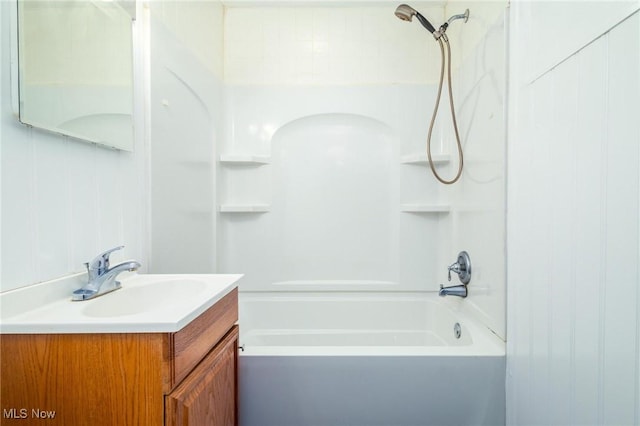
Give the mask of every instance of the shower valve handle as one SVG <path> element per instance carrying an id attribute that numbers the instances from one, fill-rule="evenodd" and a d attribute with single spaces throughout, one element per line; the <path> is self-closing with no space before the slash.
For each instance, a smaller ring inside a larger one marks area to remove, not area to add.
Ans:
<path id="1" fill-rule="evenodd" d="M 451 272 L 453 272 L 459 275 L 462 273 L 464 274 L 466 272 L 466 268 L 464 264 L 461 264 L 457 262 L 456 262 L 448 266 L 448 281 L 451 281 Z"/>
<path id="2" fill-rule="evenodd" d="M 451 273 L 452 271 L 456 273 L 457 275 L 459 272 L 459 264 L 456 262 L 449 266 L 448 267 L 448 281 L 451 281 Z"/>
<path id="3" fill-rule="evenodd" d="M 461 251 L 458 255 L 457 261 L 452 264 L 448 267 L 448 281 L 451 281 L 451 272 L 456 273 L 463 284 L 468 284 L 471 278 L 471 264 L 469 256 L 466 251 Z"/>

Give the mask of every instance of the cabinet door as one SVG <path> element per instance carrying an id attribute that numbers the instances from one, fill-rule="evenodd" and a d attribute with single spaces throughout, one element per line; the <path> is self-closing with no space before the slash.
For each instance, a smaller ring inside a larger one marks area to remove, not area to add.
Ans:
<path id="1" fill-rule="evenodd" d="M 206 426 L 237 426 L 237 382 L 238 326 L 234 327 L 219 343 L 166 399 L 166 410 L 165 417 L 167 426 Z"/>

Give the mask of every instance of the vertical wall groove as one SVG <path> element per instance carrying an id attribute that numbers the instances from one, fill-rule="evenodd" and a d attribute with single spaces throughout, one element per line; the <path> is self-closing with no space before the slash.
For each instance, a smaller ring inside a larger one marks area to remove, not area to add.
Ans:
<path id="1" fill-rule="evenodd" d="M 604 420 L 604 396 L 603 391 L 604 387 L 605 361 L 606 354 L 605 347 L 606 296 L 607 268 L 607 248 L 606 244 L 607 226 L 607 164 L 608 154 L 607 145 L 609 124 L 607 119 L 608 115 L 603 113 L 604 121 L 604 133 L 606 137 L 602 140 L 601 149 L 601 164 L 603 168 L 602 172 L 600 194 L 601 205 L 600 206 L 601 224 L 600 235 L 601 259 L 600 294 L 600 310 L 598 334 L 599 341 L 598 380 L 598 424 L 603 424 Z M 609 81 L 609 74 L 608 63 L 606 59 L 609 50 L 608 45 L 609 38 L 605 34 L 604 39 L 605 43 L 604 56 L 602 60 L 605 65 L 605 81 Z M 609 107 L 608 102 L 609 97 L 608 88 L 605 84 L 604 111 L 608 111 Z"/>
<path id="2" fill-rule="evenodd" d="M 65 227 L 67 235 L 71 235 L 74 221 L 73 220 L 72 191 L 72 184 L 71 180 L 69 146 L 70 142 L 68 137 L 64 137 L 64 154 L 65 160 L 64 164 L 65 184 L 64 186 L 65 198 L 67 202 L 65 206 L 66 211 L 65 218 Z M 70 239 L 69 244 L 67 244 L 65 252 L 66 256 L 66 266 L 65 270 L 73 270 L 74 266 L 72 260 L 74 258 L 73 254 L 74 250 L 74 242 Z"/>
<path id="3" fill-rule="evenodd" d="M 570 368 L 569 381 L 570 391 L 568 415 L 568 419 L 575 419 L 576 405 L 576 324 L 577 310 L 575 302 L 576 297 L 569 297 L 570 317 L 570 343 L 569 356 Z M 570 296 L 575 295 L 577 291 L 576 274 L 577 263 L 576 260 L 576 221 L 571 221 L 569 239 L 571 248 L 569 278 L 570 276 Z M 576 86 L 576 101 L 571 112 L 573 136 L 577 135 L 577 128 L 579 120 L 579 109 L 578 105 L 580 94 L 580 88 L 581 74 L 578 59 L 575 59 L 575 73 L 573 81 Z M 577 196 L 577 176 L 578 172 L 577 163 L 577 155 L 573 155 L 570 159 L 572 175 L 571 176 L 570 188 L 571 198 L 570 211 L 576 211 L 578 203 Z M 571 150 L 574 154 L 578 148 L 576 138 L 570 136 L 571 146 Z"/>
<path id="4" fill-rule="evenodd" d="M 636 425 L 640 424 L 640 285 L 637 287 L 636 316 L 636 374 L 635 393 L 636 397 L 635 418 L 635 423 Z M 638 251 L 637 265 L 640 265 L 640 225 L 638 228 L 638 235 L 637 239 Z M 638 200 L 640 200 L 640 173 L 638 173 Z M 640 148 L 638 151 L 638 164 L 640 164 Z M 640 270 L 639 270 L 637 278 L 640 283 Z M 638 36 L 640 39 L 640 27 L 638 30 Z M 640 213 L 640 206 L 639 211 Z"/>
<path id="5" fill-rule="evenodd" d="M 38 194 L 37 177 L 37 143 L 34 135 L 35 131 L 32 127 L 28 127 L 27 132 L 29 140 L 29 147 L 30 161 L 32 165 L 30 180 L 27 184 L 27 192 L 29 199 L 29 204 L 30 210 L 28 214 L 31 224 L 31 240 L 33 276 L 37 283 L 41 278 L 40 269 L 40 263 L 37 259 L 37 253 L 40 253 L 39 246 L 39 238 L 38 217 L 40 213 L 37 207 Z"/>
<path id="6" fill-rule="evenodd" d="M 636 397 L 635 418 L 635 423 L 636 425 L 640 424 L 640 285 L 637 287 L 636 316 L 636 374 L 635 393 Z M 637 265 L 640 265 L 640 225 L 638 228 L 638 235 L 637 239 L 638 251 Z M 640 171 L 638 174 L 638 200 L 640 200 Z M 638 164 L 640 164 L 640 148 L 638 151 Z M 638 271 L 638 280 L 640 283 L 640 271 Z M 638 28 L 638 36 L 640 40 L 640 28 Z M 640 76 L 637 78 L 640 80 Z M 640 81 L 637 83 L 640 85 Z M 640 211 L 640 205 L 639 207 L 639 213 Z"/>

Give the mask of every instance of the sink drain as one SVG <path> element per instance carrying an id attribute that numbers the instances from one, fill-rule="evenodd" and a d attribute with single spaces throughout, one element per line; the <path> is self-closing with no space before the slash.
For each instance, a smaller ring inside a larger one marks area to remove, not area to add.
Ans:
<path id="1" fill-rule="evenodd" d="M 461 336 L 461 327 L 459 323 L 455 323 L 454 326 L 454 335 L 458 340 Z"/>

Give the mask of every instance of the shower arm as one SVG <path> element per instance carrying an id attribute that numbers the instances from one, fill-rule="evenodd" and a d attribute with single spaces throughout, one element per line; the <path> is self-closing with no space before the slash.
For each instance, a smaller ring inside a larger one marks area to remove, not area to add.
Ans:
<path id="1" fill-rule="evenodd" d="M 467 22 L 469 18 L 469 9 L 466 9 L 464 13 L 451 16 L 447 21 L 446 23 L 447 27 L 452 22 L 458 19 L 464 19 L 464 23 L 468 23 Z"/>
<path id="2" fill-rule="evenodd" d="M 466 9 L 464 13 L 451 16 L 446 22 L 441 25 L 437 31 L 433 32 L 433 35 L 436 40 L 438 40 L 442 37 L 445 42 L 448 40 L 445 33 L 449 25 L 454 21 L 460 19 L 464 19 L 465 24 L 469 20 L 469 9 Z"/>

